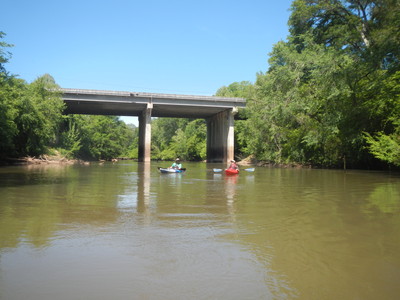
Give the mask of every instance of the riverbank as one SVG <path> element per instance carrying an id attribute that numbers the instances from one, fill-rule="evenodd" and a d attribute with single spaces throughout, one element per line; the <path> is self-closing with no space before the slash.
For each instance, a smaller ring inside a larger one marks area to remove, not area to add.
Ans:
<path id="1" fill-rule="evenodd" d="M 18 158 L 7 158 L 0 161 L 0 165 L 2 166 L 13 165 L 20 165 L 41 164 L 85 164 L 86 162 L 76 159 L 68 159 L 64 157 L 60 156 L 40 155 L 42 156 L 36 157 L 30 157 L 30 156 Z"/>
<path id="2" fill-rule="evenodd" d="M 289 163 L 285 164 L 281 163 L 277 163 L 266 161 L 262 161 L 258 160 L 253 156 L 249 156 L 237 162 L 238 165 L 245 166 L 253 166 L 264 167 L 285 168 L 298 168 L 296 169 L 305 168 L 309 169 L 314 168 L 318 168 L 315 166 L 313 166 L 309 164 Z"/>
<path id="3" fill-rule="evenodd" d="M 79 159 L 69 159 L 63 156 L 58 152 L 54 155 L 41 155 L 38 157 L 30 157 L 30 156 L 18 158 L 8 158 L 0 160 L 0 166 L 19 165 L 34 165 L 47 164 L 70 165 L 77 164 L 86 165 L 90 165 L 91 162 Z M 269 161 L 265 161 L 257 160 L 254 156 L 250 156 L 237 161 L 237 164 L 244 167 L 251 166 L 271 168 L 296 169 L 344 169 L 339 167 L 333 168 L 325 167 L 314 165 L 309 164 L 291 163 L 277 163 Z M 373 170 L 382 170 L 399 171 L 399 169 L 395 167 L 385 166 L 387 167 L 382 166 L 381 168 L 376 168 Z M 109 160 L 112 162 L 116 162 L 120 160 L 138 160 L 127 158 L 120 157 Z M 98 161 L 93 161 L 101 164 L 105 162 L 105 160 L 100 160 Z M 366 169 L 371 170 L 371 168 L 356 168 L 359 169 Z"/>

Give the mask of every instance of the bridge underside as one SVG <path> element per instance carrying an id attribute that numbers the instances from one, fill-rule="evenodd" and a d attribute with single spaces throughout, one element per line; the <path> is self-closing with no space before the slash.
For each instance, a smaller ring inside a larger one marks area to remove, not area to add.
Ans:
<path id="1" fill-rule="evenodd" d="M 226 162 L 234 158 L 234 115 L 238 107 L 245 107 L 245 100 L 240 98 L 233 98 L 202 96 L 181 95 L 161 94 L 84 90 L 61 89 L 66 107 L 65 114 L 83 114 L 129 116 L 137 116 L 139 119 L 139 161 L 150 161 L 151 137 L 151 117 L 193 118 L 202 118 L 207 120 L 207 162 Z"/>

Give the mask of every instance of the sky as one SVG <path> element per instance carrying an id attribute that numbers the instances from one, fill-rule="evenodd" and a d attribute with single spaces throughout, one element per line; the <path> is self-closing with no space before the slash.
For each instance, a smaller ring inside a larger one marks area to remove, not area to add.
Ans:
<path id="1" fill-rule="evenodd" d="M 7 71 L 29 82 L 47 73 L 51 75 L 59 86 L 66 88 L 201 95 L 214 95 L 219 88 L 235 82 L 246 81 L 255 82 L 257 72 L 265 72 L 268 68 L 268 58 L 274 44 L 288 37 L 287 23 L 290 13 L 291 0 L 257 0 L 235 1 L 205 0 L 201 1 L 157 0 L 114 0 L 110 1 L 74 0 L 63 1 L 45 0 L 13 0 L 3 2 L 1 6 L 0 30 L 6 34 L 2 41 L 15 45 L 8 49 L 12 54 L 10 61 L 5 66 Z M 125 122 L 137 125 L 137 118 L 122 118 Z"/>

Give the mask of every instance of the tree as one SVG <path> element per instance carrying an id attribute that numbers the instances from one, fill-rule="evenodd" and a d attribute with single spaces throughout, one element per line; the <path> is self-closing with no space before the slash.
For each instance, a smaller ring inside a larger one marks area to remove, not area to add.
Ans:
<path id="1" fill-rule="evenodd" d="M 366 104 L 370 114 L 374 116 L 375 127 L 371 130 L 372 134 L 365 131 L 364 136 L 367 143 L 369 151 L 377 158 L 383 161 L 387 162 L 396 166 L 400 166 L 400 70 L 392 75 L 376 82 L 372 89 L 366 92 L 368 99 L 370 99 Z"/>
<path id="2" fill-rule="evenodd" d="M 16 100 L 17 113 L 14 121 L 17 126 L 18 133 L 14 138 L 14 142 L 18 155 L 37 155 L 45 153 L 47 147 L 51 144 L 56 142 L 56 135 L 58 127 L 62 119 L 62 113 L 64 109 L 64 104 L 57 90 L 57 86 L 51 76 L 47 74 L 40 77 L 30 84 L 19 88 L 22 92 L 20 96 Z"/>
<path id="3" fill-rule="evenodd" d="M 4 65 L 5 64 L 8 62 L 11 57 L 11 52 L 5 50 L 5 48 L 9 48 L 14 46 L 11 44 L 9 44 L 3 41 L 1 41 L 1 39 L 3 39 L 6 34 L 0 30 L 0 80 L 4 80 L 8 75 L 8 73 Z"/>
<path id="4" fill-rule="evenodd" d="M 400 166 L 400 132 L 394 133 L 396 134 L 386 135 L 381 132 L 374 135 L 376 136 L 372 136 L 368 133 L 365 133 L 366 140 L 369 145 L 370 152 L 376 157 L 381 160 L 385 161 L 396 166 Z"/>
<path id="5" fill-rule="evenodd" d="M 30 84 L 28 84 L 23 80 L 10 76 L 6 70 L 4 64 L 7 63 L 12 54 L 4 49 L 13 46 L 1 41 L 0 44 L 0 124 L 1 128 L 0 137 L 0 158 L 11 156 L 36 155 L 43 154 L 51 143 L 55 143 L 57 128 L 61 120 L 61 116 L 64 106 L 60 96 L 56 91 L 58 87 L 52 77 L 47 74 L 40 77 Z M 0 31 L 0 38 L 3 38 L 5 34 Z"/>
<path id="6" fill-rule="evenodd" d="M 295 162 L 334 165 L 339 163 L 341 142 L 338 133 L 339 121 L 342 116 L 342 108 L 349 93 L 342 70 L 347 68 L 351 61 L 333 49 L 326 49 L 323 45 L 319 45 L 314 42 L 311 36 L 304 35 L 302 40 L 303 50 L 298 52 L 298 44 L 280 42 L 275 45 L 269 61 L 271 67 L 267 73 L 258 73 L 255 85 L 256 96 L 248 101 L 250 135 L 249 148 L 258 158 L 279 163 Z"/>
<path id="7" fill-rule="evenodd" d="M 117 117 L 99 116 L 63 116 L 64 104 L 54 79 L 50 75 L 45 74 L 29 84 L 8 74 L 4 66 L 12 55 L 4 49 L 12 45 L 0 41 L 0 158 L 30 155 L 36 156 L 46 153 L 50 147 L 58 146 L 63 148 L 63 152 L 71 157 L 78 157 L 94 159 L 109 159 L 117 156 L 127 151 L 135 137 L 135 132 Z M 0 40 L 6 34 L 0 31 Z"/>
<path id="8" fill-rule="evenodd" d="M 394 141 L 398 127 L 393 121 L 398 115 L 394 117 L 392 111 L 397 107 L 398 89 L 389 89 L 385 87 L 398 85 L 398 79 L 392 76 L 398 71 L 399 45 L 398 21 L 399 13 L 399 2 L 390 0 L 371 1 L 307 0 L 295 0 L 292 5 L 292 13 L 289 20 L 290 35 L 287 42 L 279 42 L 274 47 L 269 60 L 270 68 L 265 74 L 261 73 L 257 75 L 254 97 L 248 101 L 249 118 L 247 127 L 250 131 L 248 147 L 258 158 L 278 162 L 297 162 L 319 164 L 326 166 L 337 166 L 345 159 L 354 166 L 364 166 L 372 161 L 365 144 L 367 133 L 382 132 Z"/>
<path id="9" fill-rule="evenodd" d="M 188 122 L 188 119 L 178 118 L 159 118 L 152 121 L 152 156 L 157 159 L 170 160 L 176 157 L 175 151 L 171 151 L 170 145 L 174 136 L 179 128 L 184 128 Z"/>
<path id="10" fill-rule="evenodd" d="M 81 134 L 79 128 L 78 122 L 75 120 L 74 115 L 64 116 L 63 127 L 65 128 L 61 128 L 59 135 L 60 137 L 60 141 L 59 143 L 63 150 L 66 156 L 70 158 L 78 157 L 82 146 L 82 141 Z"/>
<path id="11" fill-rule="evenodd" d="M 207 133 L 205 120 L 201 119 L 197 119 L 193 120 L 184 118 L 162 118 L 153 120 L 152 127 L 152 159 L 172 160 L 178 157 L 185 160 L 204 160 L 206 156 L 206 135 Z"/>
<path id="12" fill-rule="evenodd" d="M 122 153 L 122 156 L 125 157 L 133 159 L 137 159 L 138 158 L 138 154 L 139 134 L 139 128 L 132 124 L 127 124 L 124 128 L 124 134 L 126 137 L 126 144 L 127 142 L 125 149 Z"/>
<path id="13" fill-rule="evenodd" d="M 25 83 L 21 80 L 13 78 L 7 78 L 1 75 L 0 80 L 0 149 L 0 158 L 3 159 L 7 157 L 14 156 L 16 153 L 16 148 L 14 144 L 14 139 L 18 132 L 17 124 L 14 122 L 18 112 L 17 108 L 14 101 L 22 96 L 22 88 L 24 88 Z"/>
<path id="14" fill-rule="evenodd" d="M 183 157 L 188 160 L 192 160 L 197 161 L 206 159 L 206 145 L 207 127 L 205 119 L 196 119 L 188 123 L 184 130 L 185 142 L 181 144 L 185 145 L 184 149 L 183 147 L 184 152 L 179 156 Z M 178 145 L 181 143 L 176 143 Z"/>
<path id="15" fill-rule="evenodd" d="M 0 158 L 4 158 L 13 153 L 15 149 L 13 142 L 13 138 L 17 133 L 17 128 L 14 122 L 16 111 L 13 101 L 14 97 L 18 94 L 17 82 L 12 78 L 9 77 L 7 72 L 5 66 L 12 54 L 4 49 L 13 46 L 1 40 L 6 34 L 0 31 L 0 129 Z"/>
<path id="16" fill-rule="evenodd" d="M 113 116 L 83 116 L 81 126 L 83 146 L 83 157 L 87 157 L 93 159 L 104 159 L 108 160 L 120 156 L 128 146 L 128 138 L 126 134 L 126 124 L 117 117 Z"/>
<path id="17" fill-rule="evenodd" d="M 246 98 L 250 98 L 252 97 L 253 89 L 253 85 L 251 82 L 247 81 L 242 81 L 240 82 L 235 82 L 231 84 L 228 86 L 224 86 L 218 89 L 216 93 L 216 96 L 223 97 L 233 97 Z"/>

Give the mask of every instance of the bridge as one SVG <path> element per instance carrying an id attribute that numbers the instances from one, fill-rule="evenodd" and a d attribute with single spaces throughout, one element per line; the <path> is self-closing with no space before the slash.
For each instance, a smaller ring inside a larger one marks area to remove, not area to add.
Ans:
<path id="1" fill-rule="evenodd" d="M 245 99 L 241 98 L 169 94 L 134 92 L 75 89 L 59 89 L 66 106 L 65 114 L 72 114 L 114 115 L 119 116 L 136 116 L 139 120 L 139 161 L 150 161 L 151 139 L 151 117 L 198 118 L 206 119 L 207 123 L 207 162 L 226 162 L 234 158 L 234 116 L 239 108 L 244 108 L 246 103 Z"/>

